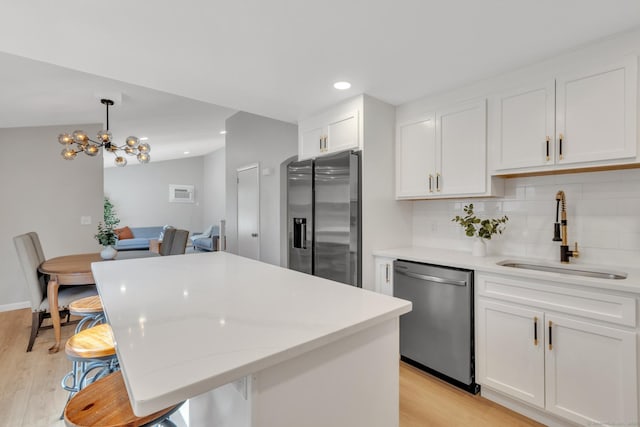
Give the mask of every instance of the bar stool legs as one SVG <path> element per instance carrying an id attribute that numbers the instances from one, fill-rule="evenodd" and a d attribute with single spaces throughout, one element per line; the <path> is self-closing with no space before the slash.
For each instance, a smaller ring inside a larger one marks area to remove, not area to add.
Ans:
<path id="1" fill-rule="evenodd" d="M 105 318 L 102 303 L 98 295 L 83 298 L 73 301 L 69 306 L 69 315 L 81 316 L 82 318 L 78 323 L 75 332 L 76 334 L 84 329 L 92 327 L 105 322 Z"/>
<path id="2" fill-rule="evenodd" d="M 119 369 L 111 327 L 107 324 L 101 324 L 87 329 L 82 330 L 67 340 L 65 347 L 67 358 L 72 361 L 72 370 L 64 376 L 61 382 L 62 388 L 69 392 L 68 403 L 73 396 L 89 384 L 114 372 Z"/>

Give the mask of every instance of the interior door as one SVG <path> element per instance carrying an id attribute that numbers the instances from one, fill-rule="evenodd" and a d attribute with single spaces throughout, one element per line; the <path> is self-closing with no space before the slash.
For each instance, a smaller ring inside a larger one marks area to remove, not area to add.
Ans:
<path id="1" fill-rule="evenodd" d="M 256 164 L 248 167 L 237 169 L 237 227 L 238 255 L 258 260 L 260 257 L 260 244 L 259 203 L 259 166 Z"/>

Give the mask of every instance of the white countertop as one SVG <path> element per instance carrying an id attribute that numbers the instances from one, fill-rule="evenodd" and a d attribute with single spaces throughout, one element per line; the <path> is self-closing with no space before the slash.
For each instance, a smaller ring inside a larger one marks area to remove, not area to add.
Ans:
<path id="1" fill-rule="evenodd" d="M 640 269 L 621 266 L 599 266 L 588 264 L 582 264 L 575 261 L 568 265 L 552 261 L 529 258 L 511 257 L 507 255 L 503 255 L 480 257 L 472 256 L 470 252 L 435 248 L 415 247 L 406 247 L 374 251 L 373 255 L 397 259 L 469 269 L 483 272 L 559 282 L 567 284 L 613 290 L 640 294 Z M 622 272 L 627 273 L 627 279 L 604 279 L 549 272 L 515 268 L 498 265 L 497 263 L 506 260 L 513 260 L 525 262 L 539 262 L 560 267 L 567 266 L 574 268 L 584 267 L 606 272 Z"/>
<path id="2" fill-rule="evenodd" d="M 222 252 L 207 253 L 118 261 L 107 263 L 93 263 L 92 269 L 107 316 L 114 332 L 118 355 L 134 412 L 138 415 L 148 414 L 205 392 L 410 311 L 410 302 Z"/>

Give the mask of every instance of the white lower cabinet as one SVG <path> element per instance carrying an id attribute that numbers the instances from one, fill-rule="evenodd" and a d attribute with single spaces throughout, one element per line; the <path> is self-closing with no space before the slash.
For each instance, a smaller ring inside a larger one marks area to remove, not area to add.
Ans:
<path id="1" fill-rule="evenodd" d="M 393 258 L 379 257 L 375 257 L 375 291 L 386 295 L 393 296 Z"/>
<path id="2" fill-rule="evenodd" d="M 543 312 L 510 304 L 500 303 L 486 299 L 479 299 L 477 304 L 478 336 L 477 346 L 478 352 L 478 373 L 481 384 L 503 392 L 531 404 L 544 408 L 545 399 L 544 390 L 544 344 L 542 332 Z"/>
<path id="3" fill-rule="evenodd" d="M 576 422 L 594 425 L 637 425 L 636 354 L 636 333 L 599 325 L 592 322 L 577 320 L 563 316 L 549 314 L 545 316 L 546 346 L 545 368 L 546 410 Z"/>
<path id="4" fill-rule="evenodd" d="M 549 284 L 477 275 L 478 293 L 476 312 L 476 322 L 478 382 L 483 386 L 582 425 L 638 425 L 637 360 L 637 333 L 634 328 L 608 324 L 597 319 L 606 310 L 620 314 L 619 323 L 623 325 L 635 320 L 635 299 L 595 293 L 553 289 Z M 594 320 L 562 313 L 563 306 L 570 313 L 594 311 Z M 542 290 L 547 285 L 549 292 Z"/>

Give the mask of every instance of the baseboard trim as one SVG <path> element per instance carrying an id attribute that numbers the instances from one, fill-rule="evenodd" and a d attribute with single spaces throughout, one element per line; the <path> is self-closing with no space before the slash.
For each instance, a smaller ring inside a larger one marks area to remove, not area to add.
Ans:
<path id="1" fill-rule="evenodd" d="M 550 427 L 572 427 L 578 425 L 566 420 L 555 416 L 555 415 L 540 409 L 532 407 L 528 404 L 507 396 L 491 389 L 485 385 L 482 385 L 481 390 L 481 396 L 518 413 Z"/>
<path id="2" fill-rule="evenodd" d="M 0 305 L 0 312 L 10 311 L 27 308 L 30 308 L 31 306 L 30 302 L 26 301 L 22 301 L 24 302 L 20 302 L 8 304 L 4 304 Z"/>

